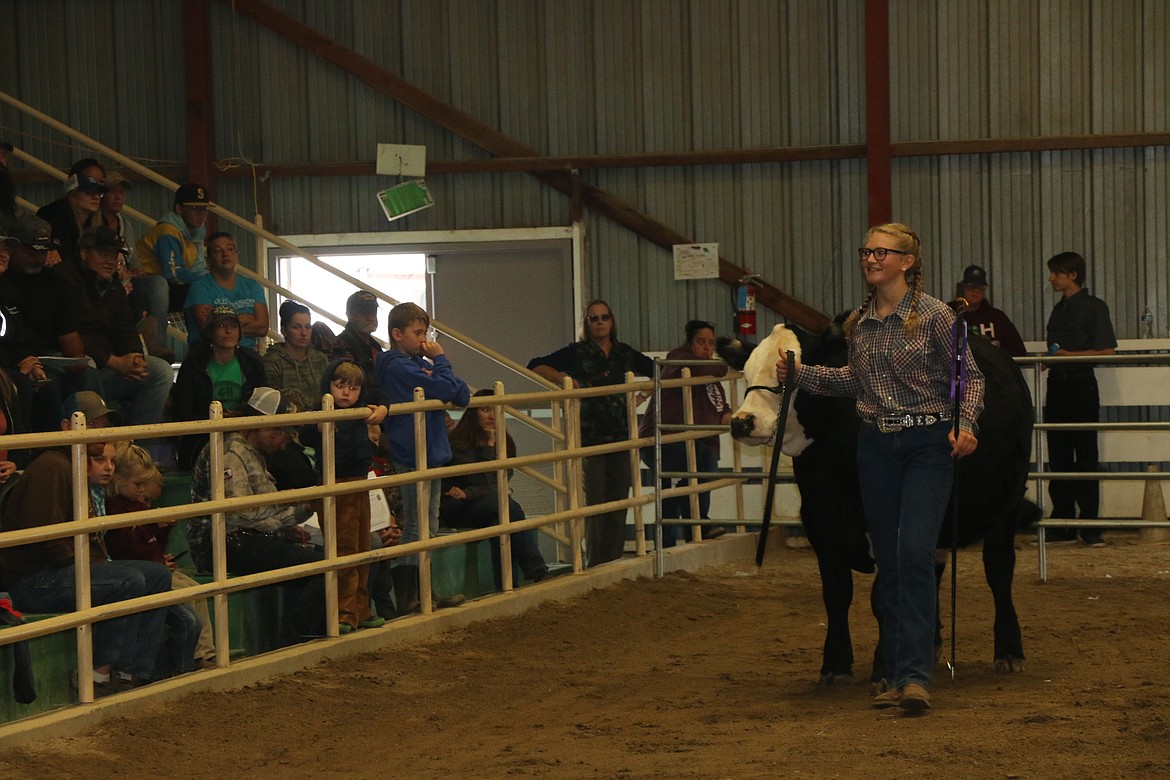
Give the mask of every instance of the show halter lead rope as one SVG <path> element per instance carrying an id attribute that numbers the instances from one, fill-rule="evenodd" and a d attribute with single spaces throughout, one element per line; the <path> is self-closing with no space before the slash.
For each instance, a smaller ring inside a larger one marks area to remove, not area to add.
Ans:
<path id="1" fill-rule="evenodd" d="M 951 379 L 951 399 L 953 403 L 952 429 L 956 442 L 958 439 L 961 401 L 967 385 L 967 369 L 966 356 L 968 344 L 968 331 L 963 308 L 956 313 L 956 320 L 952 330 L 952 345 L 954 356 Z M 952 490 L 951 589 L 951 644 L 948 668 L 953 681 L 956 673 L 957 573 L 957 557 L 959 522 L 959 495 L 957 487 L 959 459 L 956 455 L 953 459 Z"/>
<path id="2" fill-rule="evenodd" d="M 756 555 L 757 568 L 762 565 L 771 518 L 779 459 L 781 452 L 781 445 L 792 394 L 795 388 L 795 382 L 791 375 L 795 361 L 794 351 L 790 350 L 786 352 L 787 380 L 784 384 L 777 419 L 777 425 L 764 505 L 763 514 Z M 754 389 L 761 389 L 780 394 L 780 389 L 763 386 L 751 386 L 744 394 Z"/>

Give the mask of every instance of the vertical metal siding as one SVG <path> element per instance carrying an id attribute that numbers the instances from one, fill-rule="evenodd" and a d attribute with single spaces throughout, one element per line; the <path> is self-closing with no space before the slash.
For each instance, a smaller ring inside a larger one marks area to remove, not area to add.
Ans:
<path id="1" fill-rule="evenodd" d="M 277 6 L 450 104 L 545 154 L 605 154 L 865 142 L 864 0 L 591 0 L 567 4 L 525 0 L 356 0 L 347 3 L 277 0 Z M 1160 0 L 891 0 L 892 132 L 895 141 L 1154 131 L 1170 128 L 1170 8 Z M 894 164 L 895 216 L 922 231 L 930 292 L 946 296 L 964 265 L 977 261 L 990 271 L 992 300 L 1007 311 L 1027 338 L 1040 337 L 1052 302 L 1043 261 L 1060 250 L 1078 249 L 1089 259 L 1090 287 L 1110 304 L 1120 337 L 1136 336 L 1137 317 L 1148 302 L 1163 334 L 1168 330 L 1170 151 L 1159 148 L 902 158 Z M 865 161 L 582 171 L 583 177 L 696 240 L 718 242 L 727 257 L 827 313 L 855 305 L 865 292 L 853 253 L 867 222 Z M 0 0 L 0 10 L 22 34 L 0 56 L 10 91 L 35 106 L 135 156 L 169 162 L 185 159 L 179 5 L 145 0 Z M 272 164 L 370 160 L 377 142 L 424 143 L 431 159 L 481 157 L 485 153 L 218 3 L 213 3 L 212 53 L 216 155 Z M 276 229 L 295 233 L 529 226 L 567 223 L 570 200 L 521 173 L 434 176 L 435 207 L 388 226 L 372 196 L 387 177 L 279 179 L 269 182 Z M 622 320 L 624 336 L 645 349 L 669 349 L 689 315 L 729 324 L 726 288 L 716 282 L 674 282 L 670 254 L 587 211 L 584 289 L 610 299 Z M 85 151 L 6 108 L 0 110 L 10 140 L 64 167 Z M 216 198 L 250 214 L 256 186 L 248 179 L 221 183 Z M 133 205 L 160 214 L 170 203 L 159 187 L 134 190 Z M 24 193 L 43 202 L 57 197 L 59 186 L 35 185 Z"/>

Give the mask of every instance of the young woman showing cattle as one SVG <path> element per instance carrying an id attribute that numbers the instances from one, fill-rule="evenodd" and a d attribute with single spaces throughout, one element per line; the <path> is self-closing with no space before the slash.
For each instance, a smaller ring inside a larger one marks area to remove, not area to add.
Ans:
<path id="1" fill-rule="evenodd" d="M 966 382 L 957 426 L 952 418 L 954 404 L 951 398 L 955 314 L 942 302 L 923 293 L 921 245 L 916 233 L 904 225 L 893 223 L 870 228 L 858 256 L 870 291 L 862 305 L 847 318 L 844 331 L 849 342 L 848 364 L 840 367 L 792 365 L 791 378 L 800 389 L 819 394 L 856 397 L 856 410 L 862 421 L 856 451 L 861 489 L 877 566 L 888 686 L 874 697 L 873 706 L 920 711 L 930 707 L 929 691 L 935 662 L 937 607 L 934 553 L 949 499 L 953 475 L 952 459 L 971 454 L 977 446 L 976 421 L 982 411 L 984 380 L 968 349 Z M 788 380 L 790 371 L 782 358 L 775 367 L 780 383 Z"/>

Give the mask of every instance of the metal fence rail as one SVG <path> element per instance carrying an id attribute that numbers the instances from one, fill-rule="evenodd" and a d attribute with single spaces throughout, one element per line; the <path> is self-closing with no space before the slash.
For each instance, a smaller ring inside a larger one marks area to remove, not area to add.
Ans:
<path id="1" fill-rule="evenodd" d="M 1052 481 L 1091 479 L 1101 481 L 1141 481 L 1164 480 L 1165 474 L 1156 471 L 1124 472 L 1102 470 L 1091 472 L 1055 472 L 1046 470 L 1047 462 L 1045 456 L 1046 438 L 1044 434 L 1050 431 L 1112 431 L 1157 432 L 1170 431 L 1170 422 L 1151 422 L 1147 421 L 1115 422 L 1041 423 L 1044 409 L 1041 378 L 1049 365 L 1074 364 L 1103 367 L 1114 366 L 1149 366 L 1170 365 L 1170 353 L 1152 353 L 1129 353 L 1106 356 L 1032 356 L 1014 358 L 1019 365 L 1032 367 L 1036 422 L 1034 426 L 1034 460 L 1037 470 L 1027 474 L 1035 489 L 1036 502 L 1043 514 L 1045 507 L 1045 484 Z M 1147 520 L 1140 517 L 1103 517 L 1088 519 L 1047 518 L 1036 523 L 1039 579 L 1046 581 L 1048 577 L 1046 530 L 1052 528 L 1165 528 L 1170 526 L 1166 520 Z"/>

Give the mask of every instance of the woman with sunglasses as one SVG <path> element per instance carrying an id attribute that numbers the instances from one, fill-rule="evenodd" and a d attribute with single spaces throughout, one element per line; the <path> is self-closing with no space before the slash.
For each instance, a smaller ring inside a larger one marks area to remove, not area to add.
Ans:
<path id="1" fill-rule="evenodd" d="M 899 706 L 912 712 L 930 708 L 929 690 L 935 661 L 934 643 L 937 617 L 937 585 L 934 556 L 953 480 L 953 459 L 970 454 L 977 447 L 976 422 L 982 410 L 984 379 L 967 348 L 964 353 L 966 376 L 957 424 L 953 419 L 954 313 L 944 303 L 923 293 L 921 246 L 918 236 L 908 226 L 892 223 L 870 228 L 858 256 L 870 293 L 843 325 L 849 345 L 848 363 L 842 367 L 794 365 L 791 377 L 800 389 L 821 394 L 857 397 L 856 409 L 861 419 L 857 455 L 860 484 L 876 562 L 887 687 L 872 700 L 876 708 Z M 779 381 L 789 378 L 784 359 L 776 363 Z"/>
<path id="2" fill-rule="evenodd" d="M 634 348 L 618 340 L 616 320 L 608 303 L 596 298 L 586 306 L 578 341 L 529 362 L 528 369 L 561 386 L 565 378 L 571 378 L 573 387 L 592 387 L 623 384 L 626 373 L 632 371 L 636 376 L 652 377 L 654 368 L 653 361 Z M 632 484 L 632 473 L 628 451 L 586 457 L 583 464 L 585 497 L 588 504 L 593 505 L 627 498 Z M 617 394 L 581 399 L 581 439 L 583 447 L 629 440 L 625 394 Z M 620 558 L 624 550 L 624 531 L 627 511 L 622 509 L 590 517 L 586 524 L 587 565 L 592 566 Z"/>

